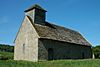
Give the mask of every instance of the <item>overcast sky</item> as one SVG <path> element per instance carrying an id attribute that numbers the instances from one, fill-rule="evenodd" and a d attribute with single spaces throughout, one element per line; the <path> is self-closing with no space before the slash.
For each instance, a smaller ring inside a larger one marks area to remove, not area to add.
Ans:
<path id="1" fill-rule="evenodd" d="M 24 10 L 26 9 L 34 4 L 38 4 L 44 8 L 48 11 L 46 17 L 46 21 L 59 25 L 78 31 L 94 46 L 96 45 L 100 45 L 100 0 L 0 0 L 0 43 L 9 44 L 13 44 L 13 42 L 15 38 L 19 28 L 23 20 L 25 15 L 24 14 Z"/>

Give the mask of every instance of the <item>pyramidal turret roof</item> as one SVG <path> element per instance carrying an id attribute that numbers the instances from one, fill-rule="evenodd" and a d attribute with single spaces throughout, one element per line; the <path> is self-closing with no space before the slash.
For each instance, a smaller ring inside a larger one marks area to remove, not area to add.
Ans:
<path id="1" fill-rule="evenodd" d="M 37 4 L 34 5 L 24 11 L 25 12 L 27 12 L 33 9 L 39 9 L 45 11 L 46 11 L 46 10 Z"/>

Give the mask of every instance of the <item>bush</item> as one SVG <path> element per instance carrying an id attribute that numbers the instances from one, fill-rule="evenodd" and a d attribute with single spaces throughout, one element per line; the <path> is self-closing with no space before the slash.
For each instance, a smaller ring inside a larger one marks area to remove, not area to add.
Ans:
<path id="1" fill-rule="evenodd" d="M 0 58 L 0 60 L 8 60 L 8 57 L 6 56 L 1 55 Z"/>

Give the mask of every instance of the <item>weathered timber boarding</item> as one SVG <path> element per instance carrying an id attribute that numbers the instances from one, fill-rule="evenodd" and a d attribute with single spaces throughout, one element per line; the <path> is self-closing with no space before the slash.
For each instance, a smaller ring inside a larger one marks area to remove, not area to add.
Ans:
<path id="1" fill-rule="evenodd" d="M 14 42 L 15 42 L 14 56 L 14 60 L 25 60 L 37 62 L 38 61 L 52 60 L 69 59 L 87 59 L 92 58 L 92 54 L 91 45 L 79 32 L 72 30 L 68 28 L 63 27 L 50 23 L 44 20 L 47 18 L 45 18 L 46 14 L 47 11 L 43 9 L 43 8 L 36 4 L 35 5 L 26 10 L 25 11 L 25 17 L 21 26 L 18 32 Z"/>

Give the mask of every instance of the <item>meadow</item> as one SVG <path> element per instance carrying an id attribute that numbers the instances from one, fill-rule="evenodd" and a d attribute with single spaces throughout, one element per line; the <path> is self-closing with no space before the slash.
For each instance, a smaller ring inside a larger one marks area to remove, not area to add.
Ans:
<path id="1" fill-rule="evenodd" d="M 12 52 L 1 52 L 0 50 L 0 60 L 9 60 L 13 59 L 14 53 Z"/>
<path id="2" fill-rule="evenodd" d="M 0 67 L 100 67 L 100 60 L 98 59 L 87 59 L 85 60 L 56 60 L 50 61 L 36 62 L 22 61 L 6 60 L 0 60 Z"/>
<path id="3" fill-rule="evenodd" d="M 0 52 L 0 67 L 100 67 L 100 59 L 87 59 L 73 60 L 60 60 L 46 61 L 33 62 L 25 61 L 17 61 L 13 60 L 14 55 L 13 48 L 14 47 L 11 48 L 9 47 L 10 50 L 6 50 L 5 46 L 2 46 L 1 48 L 2 50 Z"/>

